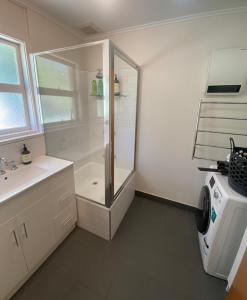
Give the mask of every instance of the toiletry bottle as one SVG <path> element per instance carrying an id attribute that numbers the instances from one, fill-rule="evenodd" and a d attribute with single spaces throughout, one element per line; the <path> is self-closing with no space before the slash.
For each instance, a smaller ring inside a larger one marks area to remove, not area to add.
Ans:
<path id="1" fill-rule="evenodd" d="M 30 152 L 27 148 L 25 144 L 24 143 L 21 155 L 23 165 L 24 164 L 30 164 L 32 161 L 32 157 Z"/>
<path id="2" fill-rule="evenodd" d="M 120 83 L 118 79 L 116 74 L 115 73 L 114 86 L 114 94 L 115 96 L 119 96 L 120 94 Z"/>
<path id="3" fill-rule="evenodd" d="M 97 92 L 97 96 L 102 97 L 103 97 L 103 80 L 101 79 L 98 80 Z"/>
<path id="4" fill-rule="evenodd" d="M 96 96 L 97 94 L 97 85 L 96 80 L 93 80 L 92 83 L 92 89 L 91 94 L 92 96 Z"/>

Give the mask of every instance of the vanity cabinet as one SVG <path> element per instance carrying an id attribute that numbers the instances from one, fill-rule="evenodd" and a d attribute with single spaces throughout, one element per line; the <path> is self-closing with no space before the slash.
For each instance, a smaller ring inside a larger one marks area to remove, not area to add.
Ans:
<path id="1" fill-rule="evenodd" d="M 0 206 L 0 300 L 9 299 L 13 294 L 31 275 L 74 228 L 77 220 L 77 214 L 76 203 L 74 193 L 74 180 L 73 167 L 70 166 L 43 181 L 24 191 Z"/>
<path id="2" fill-rule="evenodd" d="M 20 238 L 25 259 L 29 270 L 33 269 L 55 244 L 55 239 L 52 220 L 51 209 L 50 210 L 51 203 L 49 197 L 44 197 L 44 198 L 36 202 L 32 205 L 24 210 L 17 218 L 17 223 L 19 231 Z"/>
<path id="3" fill-rule="evenodd" d="M 15 219 L 11 219 L 5 223 L 0 225 L 0 299 L 4 299 L 4 298 L 10 291 L 14 289 L 16 285 L 24 279 L 28 275 L 28 270 L 26 265 L 21 247 L 20 240 L 18 234 L 18 228 Z"/>

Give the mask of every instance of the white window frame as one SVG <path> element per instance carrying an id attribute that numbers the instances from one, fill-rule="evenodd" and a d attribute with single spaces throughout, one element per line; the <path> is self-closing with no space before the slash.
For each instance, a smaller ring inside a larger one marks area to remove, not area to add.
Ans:
<path id="1" fill-rule="evenodd" d="M 62 126 L 62 128 L 70 128 L 78 125 L 82 118 L 82 114 L 80 104 L 79 106 L 80 100 L 80 94 L 78 90 L 78 75 L 76 70 L 78 70 L 78 65 L 74 62 L 70 60 L 64 58 L 59 55 L 51 53 L 47 53 L 47 58 L 45 54 L 43 56 L 48 59 L 58 62 L 71 67 L 73 72 L 72 76 L 73 86 L 73 90 L 71 91 L 64 90 L 52 88 L 39 87 L 38 85 L 39 83 L 37 67 L 37 62 L 36 58 L 40 54 L 38 53 L 32 55 L 32 66 L 34 78 L 34 82 L 36 83 L 35 91 L 35 95 L 38 100 L 39 112 L 40 118 L 40 122 L 43 126 L 43 130 L 47 131 L 60 130 Z M 73 98 L 73 102 L 75 109 L 75 119 L 71 120 L 59 121 L 55 122 L 45 123 L 42 116 L 41 97 L 42 95 L 55 96 L 67 96 Z"/>
<path id="2" fill-rule="evenodd" d="M 19 139 L 28 138 L 34 135 L 37 135 L 41 133 L 39 124 L 37 121 L 37 113 L 35 105 L 33 100 L 33 96 L 30 78 L 29 63 L 25 42 L 21 41 L 5 35 L 0 34 L 0 43 L 6 44 L 16 48 L 18 67 L 18 71 L 20 83 L 19 85 L 6 84 L 0 83 L 0 92 L 5 92 L 22 94 L 24 106 L 26 122 L 26 126 L 0 130 L 0 144 L 10 141 Z"/>

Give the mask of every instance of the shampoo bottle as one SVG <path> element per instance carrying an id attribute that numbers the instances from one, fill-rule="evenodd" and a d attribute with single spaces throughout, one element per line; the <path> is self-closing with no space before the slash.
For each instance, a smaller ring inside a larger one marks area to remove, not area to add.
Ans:
<path id="1" fill-rule="evenodd" d="M 91 94 L 92 96 L 96 96 L 97 94 L 97 85 L 96 80 L 93 80 L 92 83 L 92 87 Z"/>
<path id="2" fill-rule="evenodd" d="M 98 83 L 97 92 L 97 96 L 102 97 L 103 97 L 103 80 L 101 79 L 99 79 Z"/>
<path id="3" fill-rule="evenodd" d="M 114 84 L 114 95 L 116 96 L 120 96 L 120 83 L 118 79 L 116 74 L 115 73 Z"/>

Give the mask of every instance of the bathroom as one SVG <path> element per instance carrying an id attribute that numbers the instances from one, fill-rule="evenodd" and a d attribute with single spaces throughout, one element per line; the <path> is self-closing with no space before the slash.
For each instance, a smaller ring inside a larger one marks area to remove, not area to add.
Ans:
<path id="1" fill-rule="evenodd" d="M 17 56 L 12 64 L 0 56 L 0 145 L 1 170 L 5 172 L 0 178 L 0 238 L 2 246 L 7 240 L 6 227 L 11 237 L 8 247 L 0 249 L 0 280 L 0 299 L 165 299 L 226 299 L 229 282 L 207 274 L 203 269 L 194 214 L 201 208 L 198 199 L 205 180 L 205 173 L 199 171 L 197 167 L 209 167 L 214 161 L 192 158 L 198 110 L 201 99 L 226 101 L 226 96 L 205 96 L 210 53 L 219 49 L 247 48 L 245 30 L 247 23 L 247 8 L 244 0 L 239 0 L 234 3 L 219 0 L 209 3 L 158 1 L 143 4 L 138 0 L 127 4 L 122 1 L 73 1 L 73 5 L 67 1 L 1 0 L 0 5 L 0 54 L 7 47 Z M 244 89 L 239 95 L 227 96 L 227 101 L 246 102 L 246 93 Z M 16 104 L 4 106 L 5 93 L 13 93 L 17 96 L 11 102 Z M 212 152 L 205 153 L 222 160 L 226 155 Z M 246 140 L 235 137 L 235 142 L 246 145 Z M 31 154 L 23 153 L 23 143 Z M 227 139 L 219 143 L 229 145 Z M 7 106 L 12 112 L 3 112 Z M 10 250 L 14 243 L 15 251 Z"/>

